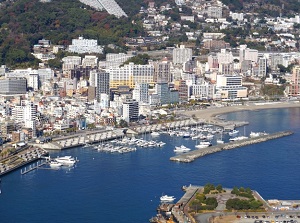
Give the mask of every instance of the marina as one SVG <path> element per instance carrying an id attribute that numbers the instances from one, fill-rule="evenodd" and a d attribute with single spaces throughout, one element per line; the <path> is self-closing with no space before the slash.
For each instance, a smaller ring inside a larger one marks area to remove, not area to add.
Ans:
<path id="1" fill-rule="evenodd" d="M 299 156 L 298 141 L 299 126 L 300 109 L 287 109 L 278 111 L 242 112 L 228 115 L 229 119 L 251 120 L 251 124 L 246 127 L 246 133 L 266 131 L 270 134 L 287 128 L 296 133 L 291 136 L 269 141 L 242 149 L 238 149 L 203 157 L 188 164 L 176 162 L 169 162 L 170 157 L 175 155 L 174 151 L 175 146 L 183 145 L 194 150 L 200 139 L 192 139 L 192 134 L 196 128 L 217 130 L 217 126 L 191 126 L 188 131 L 181 127 L 163 131 L 159 131 L 160 135 L 154 138 L 149 134 L 142 134 L 134 137 L 148 141 L 165 142 L 164 146 L 160 148 L 152 147 L 137 147 L 137 151 L 122 154 L 98 151 L 95 144 L 63 150 L 53 150 L 49 151 L 51 157 L 64 156 L 78 157 L 81 163 L 74 168 L 61 168 L 57 171 L 37 170 L 21 176 L 20 171 L 15 171 L 2 177 L 2 192 L 0 205 L 4 205 L 17 198 L 23 198 L 4 212 L 1 219 L 7 223 L 12 219 L 17 222 L 22 222 L 24 215 L 36 222 L 70 221 L 75 222 L 116 222 L 120 221 L 120 215 L 125 216 L 122 220 L 123 223 L 139 222 L 147 222 L 151 216 L 155 216 L 158 205 L 165 209 L 168 213 L 172 211 L 179 219 L 183 219 L 180 204 L 185 193 L 179 189 L 184 185 L 203 185 L 209 182 L 217 184 L 219 183 L 227 187 L 238 186 L 246 186 L 258 190 L 265 199 L 277 198 L 281 200 L 286 199 L 300 199 L 296 196 L 299 186 L 299 179 L 295 176 L 291 178 L 290 174 L 299 170 L 299 161 L 294 158 Z M 162 193 L 176 197 L 175 204 L 161 204 L 160 199 Z M 225 131 L 214 134 L 213 144 L 218 138 L 228 142 L 229 135 Z M 176 132 L 190 131 L 190 138 L 185 138 Z M 40 205 L 41 198 L 45 203 L 53 205 L 50 213 L 47 205 Z M 64 201 L 64 208 L 57 204 L 57 196 Z M 241 134 L 244 128 L 239 128 Z M 120 146 L 130 147 L 125 144 Z M 289 111 L 290 115 L 284 115 Z M 203 136 L 209 134 L 203 132 Z M 75 213 L 84 213 L 84 215 Z"/>
<path id="2" fill-rule="evenodd" d="M 173 132 L 170 130 L 179 129 L 183 129 L 186 127 L 206 125 L 205 120 L 186 119 L 182 120 L 160 124 L 147 125 L 132 127 L 125 129 L 121 129 L 96 131 L 92 131 L 85 134 L 77 134 L 55 138 L 50 142 L 42 144 L 33 144 L 36 146 L 49 150 L 59 150 L 77 147 L 82 146 L 95 144 L 122 138 L 125 136 L 136 136 L 145 134 L 150 133 L 154 137 L 158 137 L 161 131 L 167 132 L 165 131 Z M 220 122 L 214 121 L 214 125 L 219 127 L 225 130 L 232 130 L 237 127 L 243 126 L 248 124 L 248 122 L 240 121 L 230 121 L 218 120 Z M 188 134 L 184 135 L 185 133 L 181 131 L 181 133 L 176 133 L 185 138 L 193 137 Z M 195 139 L 202 136 L 199 136 L 194 135 Z M 207 137 L 212 137 L 211 135 Z"/>

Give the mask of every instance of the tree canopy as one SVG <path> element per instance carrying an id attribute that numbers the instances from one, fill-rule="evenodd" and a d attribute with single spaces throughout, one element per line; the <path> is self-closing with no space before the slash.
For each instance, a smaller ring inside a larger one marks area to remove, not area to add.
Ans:
<path id="1" fill-rule="evenodd" d="M 99 45 L 103 45 L 112 43 L 123 47 L 123 38 L 139 36 L 144 34 L 142 26 L 138 23 L 132 23 L 130 18 L 123 18 L 119 19 L 105 12 L 99 12 L 92 9 L 76 0 L 67 0 L 61 1 L 57 0 L 53 0 L 47 3 L 43 3 L 37 0 L 20 0 L 16 2 L 12 1 L 7 1 L 2 3 L 0 13 L 0 46 L 1 64 L 6 64 L 10 66 L 14 65 L 18 65 L 26 63 L 37 64 L 38 62 L 30 53 L 34 44 L 37 44 L 38 40 L 44 38 L 50 40 L 53 44 L 66 45 L 71 44 L 71 40 L 79 36 L 83 36 L 84 38 L 97 39 Z"/>

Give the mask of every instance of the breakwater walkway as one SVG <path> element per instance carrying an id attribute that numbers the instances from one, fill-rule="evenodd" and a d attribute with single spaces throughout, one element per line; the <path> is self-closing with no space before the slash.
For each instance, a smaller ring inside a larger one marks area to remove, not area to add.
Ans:
<path id="1" fill-rule="evenodd" d="M 203 149 L 194 150 L 190 152 L 178 155 L 170 158 L 171 161 L 184 162 L 191 162 L 198 158 L 202 157 L 206 155 L 211 154 L 222 151 L 227 150 L 258 143 L 274 139 L 279 138 L 293 134 L 293 132 L 289 131 L 281 131 L 283 132 L 278 132 L 253 138 L 227 143 L 205 148 Z"/>

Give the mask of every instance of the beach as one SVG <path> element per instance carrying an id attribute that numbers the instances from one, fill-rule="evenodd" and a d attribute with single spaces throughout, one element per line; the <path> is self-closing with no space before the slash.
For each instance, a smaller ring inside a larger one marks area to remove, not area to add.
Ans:
<path id="1" fill-rule="evenodd" d="M 244 105 L 232 105 L 220 107 L 216 106 L 208 107 L 207 109 L 197 110 L 187 111 L 183 111 L 182 113 L 189 116 L 193 116 L 193 115 L 197 118 L 205 120 L 207 122 L 212 122 L 216 120 L 218 115 L 234 112 L 246 110 L 250 111 L 251 110 L 273 109 L 279 108 L 283 108 L 300 107 L 300 102 L 298 101 L 292 101 L 290 102 L 274 102 L 254 103 L 248 103 Z"/>

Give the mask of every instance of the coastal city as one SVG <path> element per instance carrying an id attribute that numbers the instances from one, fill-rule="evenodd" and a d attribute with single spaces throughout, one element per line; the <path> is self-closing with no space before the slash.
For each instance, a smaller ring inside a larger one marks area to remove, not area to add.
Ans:
<path id="1" fill-rule="evenodd" d="M 79 153 L 70 155 L 69 151 L 80 149 L 85 153 L 110 154 L 111 158 L 136 154 L 140 151 L 169 150 L 167 163 L 192 165 L 202 159 L 242 147 L 246 148 L 291 137 L 299 132 L 285 124 L 283 129 L 265 129 L 251 128 L 251 119 L 226 120 L 223 115 L 236 112 L 256 112 L 264 110 L 296 109 L 300 107 L 300 26 L 299 3 L 280 1 L 279 5 L 270 1 L 265 2 L 202 0 L 132 1 L 128 3 L 112 0 L 80 0 L 73 4 L 67 0 L 59 3 L 54 0 L 40 0 L 33 4 L 24 0 L 0 2 L 0 27 L 0 171 L 0 202 L 5 193 L 2 186 L 10 175 L 17 174 L 25 177 L 40 170 L 53 173 L 67 167 L 71 171 L 84 164 Z M 300 222 L 299 201 L 278 199 L 265 200 L 255 188 L 243 188 L 243 181 L 238 185 L 215 186 L 207 182 L 200 186 L 181 182 L 184 195 L 180 198 L 165 194 L 159 197 L 160 202 L 157 206 L 157 212 L 149 222 L 249 223 L 272 222 L 293 223 Z M 50 10 L 44 14 L 38 10 L 44 7 Z M 35 10 L 36 23 L 30 23 Z M 145 220 L 151 216 L 142 216 Z"/>

